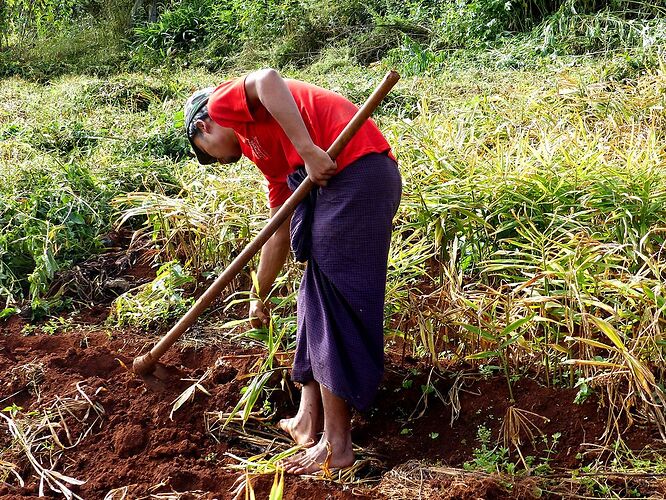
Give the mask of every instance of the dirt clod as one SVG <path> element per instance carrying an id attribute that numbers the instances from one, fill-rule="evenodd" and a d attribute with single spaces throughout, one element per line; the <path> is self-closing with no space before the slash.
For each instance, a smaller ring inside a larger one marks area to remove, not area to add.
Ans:
<path id="1" fill-rule="evenodd" d="M 128 457 L 136 454 L 144 448 L 147 441 L 147 436 L 145 431 L 140 425 L 129 425 L 129 426 L 119 429 L 114 436 L 113 441 L 113 446 L 116 453 L 121 457 Z"/>

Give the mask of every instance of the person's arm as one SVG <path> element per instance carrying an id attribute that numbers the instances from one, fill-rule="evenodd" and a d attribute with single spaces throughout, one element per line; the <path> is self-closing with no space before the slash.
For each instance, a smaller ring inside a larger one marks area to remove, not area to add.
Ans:
<path id="1" fill-rule="evenodd" d="M 264 69 L 249 74 L 245 80 L 245 87 L 248 104 L 251 111 L 260 104 L 271 114 L 282 128 L 304 162 L 308 174 L 312 181 L 321 186 L 325 186 L 328 180 L 335 174 L 336 168 L 335 162 L 331 160 L 327 153 L 314 144 L 305 125 L 292 95 L 286 83 L 277 71 L 272 69 Z"/>
<path id="2" fill-rule="evenodd" d="M 249 314 L 251 324 L 255 329 L 268 323 L 268 311 L 265 306 L 264 302 L 277 276 L 284 265 L 290 248 L 290 223 L 291 217 L 289 217 L 278 229 L 274 234 L 264 245 L 261 251 L 259 263 L 257 271 L 257 279 L 259 286 L 259 291 L 258 296 L 250 303 Z M 271 208 L 271 217 L 275 214 L 280 207 Z"/>

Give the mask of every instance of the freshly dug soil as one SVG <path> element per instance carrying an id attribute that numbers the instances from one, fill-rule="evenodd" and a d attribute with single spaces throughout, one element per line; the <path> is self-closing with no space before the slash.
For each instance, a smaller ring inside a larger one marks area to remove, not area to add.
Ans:
<path id="1" fill-rule="evenodd" d="M 77 328 L 74 324 L 49 336 L 37 329 L 27 336 L 23 332 L 24 320 L 14 317 L 0 325 L 0 399 L 4 408 L 15 404 L 24 412 L 41 409 L 57 398 L 80 397 L 82 391 L 103 410 L 103 415 L 77 445 L 65 451 L 54 469 L 86 483 L 71 489 L 85 499 L 102 499 L 111 490 L 126 487 L 127 498 L 139 498 L 158 493 L 193 492 L 183 498 L 233 498 L 234 485 L 241 474 L 225 467 L 238 462 L 225 453 L 248 458 L 259 451 L 239 437 L 223 437 L 218 441 L 206 430 L 204 412 L 232 410 L 248 378 L 243 378 L 263 354 L 262 349 L 244 347 L 223 341 L 202 347 L 173 347 L 162 360 L 173 372 L 166 381 L 148 383 L 126 370 L 135 356 L 148 350 L 158 339 L 119 331 L 108 332 L 98 325 L 103 310 L 92 310 L 79 317 L 91 326 Z M 291 477 L 286 477 L 285 499 L 328 498 L 430 498 L 532 498 L 538 494 L 533 478 L 525 478 L 509 489 L 500 481 L 480 474 L 424 476 L 415 463 L 426 463 L 446 467 L 459 467 L 473 459 L 480 425 L 490 429 L 494 445 L 506 412 L 510 405 L 506 379 L 468 376 L 453 387 L 455 378 L 431 374 L 428 368 L 389 352 L 386 375 L 374 408 L 365 415 L 354 415 L 353 440 L 374 463 L 365 473 L 375 481 L 368 486 L 343 486 L 333 482 Z M 598 443 L 605 427 L 606 412 L 591 400 L 581 405 L 573 404 L 574 390 L 543 387 L 524 377 L 514 385 L 515 407 L 541 416 L 532 420 L 549 441 L 539 438 L 535 449 L 524 439 L 522 452 L 543 461 L 546 456 L 553 471 L 578 467 L 583 443 Z M 38 495 L 38 480 L 28 463 L 21 462 L 20 474 L 28 484 L 20 488 L 12 475 L 0 487 L 1 498 L 26 498 Z M 170 418 L 173 402 L 192 382 L 184 379 L 197 379 L 220 358 L 212 375 L 203 382 L 210 396 L 199 392 Z M 277 419 L 294 413 L 296 406 L 284 391 L 275 391 L 271 399 Z M 630 444 L 639 449 L 657 441 L 652 429 L 632 428 Z M 267 498 L 274 477 L 264 476 L 254 483 L 258 498 Z M 459 399 L 459 414 L 453 422 L 449 391 Z M 10 438 L 5 432 L 0 443 L 5 450 Z M 74 434 L 83 431 L 85 424 L 68 429 Z M 554 447 L 550 436 L 561 433 Z"/>

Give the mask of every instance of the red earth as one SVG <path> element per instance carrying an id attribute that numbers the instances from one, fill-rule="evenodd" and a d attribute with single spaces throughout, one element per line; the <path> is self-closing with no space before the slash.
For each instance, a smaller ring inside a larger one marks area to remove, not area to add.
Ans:
<path id="1" fill-rule="evenodd" d="M 148 350 L 159 337 L 104 329 L 102 323 L 108 309 L 100 306 L 76 315 L 61 328 L 49 331 L 47 324 L 25 331 L 26 321 L 16 316 L 0 324 L 0 398 L 3 408 L 15 405 L 22 408 L 18 416 L 48 407 L 55 401 L 89 398 L 101 413 L 89 412 L 87 424 L 66 416 L 69 428 L 55 427 L 57 436 L 63 444 L 88 431 L 77 445 L 63 451 L 53 469 L 86 483 L 70 489 L 85 499 L 103 499 L 111 491 L 126 487 L 124 497 L 119 493 L 109 498 L 145 498 L 162 493 L 184 493 L 177 498 L 234 498 L 234 484 L 243 473 L 226 467 L 239 462 L 230 456 L 249 457 L 263 450 L 237 435 L 213 435 L 206 430 L 204 412 L 230 411 L 237 402 L 254 364 L 264 356 L 264 350 L 222 340 L 176 345 L 161 360 L 174 372 L 164 382 L 144 381 L 126 369 L 134 357 Z M 452 391 L 457 374 L 437 374 L 417 361 L 401 355 L 401 348 L 388 346 L 386 375 L 374 407 L 366 414 L 353 416 L 353 441 L 360 447 L 359 458 L 370 459 L 360 473 L 369 482 L 362 485 L 287 476 L 284 498 L 537 498 L 560 498 L 568 469 L 577 468 L 593 458 L 583 443 L 600 445 L 607 413 L 596 401 L 574 404 L 575 390 L 542 386 L 524 377 L 514 383 L 515 407 L 539 415 L 528 417 L 536 426 L 534 448 L 523 435 L 522 454 L 535 457 L 535 464 L 548 462 L 551 490 L 544 488 L 544 480 L 521 476 L 511 480 L 478 472 L 462 473 L 463 463 L 473 461 L 480 426 L 490 430 L 493 448 L 510 405 L 506 379 L 467 374 L 457 382 L 458 391 Z M 1 458 L 18 466 L 17 472 L 27 482 L 22 488 L 13 474 L 0 483 L 1 498 L 25 498 L 38 496 L 39 480 L 24 456 L 10 448 L 11 437 L 4 431 L 0 445 L 4 451 Z M 216 366 L 203 383 L 210 396 L 201 392 L 170 417 L 174 400 L 193 382 L 182 379 L 198 379 L 210 366 Z M 662 498 L 666 491 L 665 482 L 618 478 L 619 492 L 638 487 L 642 494 Z M 626 436 L 634 449 L 659 448 L 656 430 L 634 426 Z M 271 422 L 294 413 L 296 406 L 285 391 L 275 390 L 269 398 L 275 412 Z M 267 498 L 274 476 L 266 475 L 253 482 L 257 498 Z M 451 394 L 457 394 L 460 415 L 452 422 Z M 556 432 L 561 434 L 555 446 L 551 438 Z M 45 494 L 59 496 L 46 488 Z M 549 437 L 548 446 L 540 435 Z M 510 460 L 519 461 L 515 452 Z"/>

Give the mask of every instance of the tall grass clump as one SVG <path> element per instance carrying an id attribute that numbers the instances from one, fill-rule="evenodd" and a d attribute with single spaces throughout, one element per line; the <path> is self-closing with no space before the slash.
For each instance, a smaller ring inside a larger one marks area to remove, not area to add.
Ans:
<path id="1" fill-rule="evenodd" d="M 64 73 L 82 73 L 106 74 L 116 71 L 126 58 L 126 38 L 131 26 L 132 0 L 113 0 L 106 2 L 91 0 L 80 2 L 68 0 L 45 0 L 38 2 L 22 0 L 11 0 L 0 4 L 0 29 L 4 39 L 0 41 L 0 76 L 16 74 L 40 80 Z"/>
<path id="2" fill-rule="evenodd" d="M 282 67 L 289 65 L 301 66 L 315 59 L 323 47 L 330 45 L 332 41 L 342 41 L 357 31 L 367 32 L 372 23 L 373 7 L 354 0 L 333 4 L 325 2 L 274 1 L 258 3 L 250 3 L 233 0 L 218 2 L 207 0 L 197 0 L 193 2 L 174 2 L 163 11 L 157 21 L 138 26 L 134 29 L 133 58 L 135 64 L 162 64 L 166 58 L 170 62 L 181 62 L 186 61 L 204 65 L 209 69 L 218 69 L 233 66 L 251 67 L 257 64 L 269 64 Z"/>
<path id="3" fill-rule="evenodd" d="M 82 255 L 89 255 L 97 251 L 101 244 L 96 237 L 105 225 L 105 218 L 95 200 L 82 194 L 94 191 L 94 183 L 86 170 L 77 164 L 64 164 L 45 171 L 42 165 L 23 170 L 21 176 L 16 178 L 11 190 L 2 193 L 5 202 L 0 210 L 0 224 L 3 229 L 0 235 L 0 280 L 6 308 L 23 298 L 26 289 L 34 312 L 48 312 L 51 306 L 61 304 L 58 297 L 51 301 L 43 299 L 56 272 L 69 266 Z"/>
<path id="4" fill-rule="evenodd" d="M 259 177 L 252 167 L 244 163 L 240 165 L 217 167 L 206 167 L 198 165 L 189 165 L 182 172 L 178 182 L 179 190 L 171 194 L 147 191 L 126 193 L 116 197 L 113 203 L 123 211 L 122 217 L 115 223 L 121 227 L 128 221 L 136 218 L 145 221 L 137 233 L 156 243 L 164 260 L 180 260 L 200 273 L 225 266 L 254 237 L 267 217 L 267 208 Z"/>
<path id="5" fill-rule="evenodd" d="M 486 365 L 505 374 L 509 384 L 513 375 L 531 371 L 550 384 L 588 384 L 606 392 L 614 415 L 609 421 L 608 436 L 620 431 L 628 397 L 644 418 L 657 422 L 663 435 L 662 391 L 663 373 L 654 369 L 664 363 L 664 293 L 663 286 L 666 204 L 663 96 L 666 79 L 661 69 L 622 85 L 565 73 L 516 97 L 511 88 L 468 100 L 443 113 L 424 113 L 411 122 L 394 124 L 389 133 L 401 159 L 406 188 L 391 259 L 388 304 L 411 339 L 414 352 L 428 355 L 436 366 L 454 360 Z M 417 243 L 422 261 L 413 258 L 408 250 Z M 613 384 L 602 383 L 612 372 Z"/>
<path id="6" fill-rule="evenodd" d="M 184 297 L 184 287 L 195 281 L 179 263 L 172 261 L 160 266 L 153 281 L 142 285 L 117 297 L 113 302 L 107 322 L 120 327 L 150 328 L 163 327 L 183 315 L 194 302 L 193 297 Z"/>
<path id="7" fill-rule="evenodd" d="M 15 311 L 27 300 L 33 315 L 38 316 L 54 311 L 67 304 L 68 299 L 50 288 L 55 275 L 103 250 L 105 235 L 111 230 L 115 214 L 110 202 L 117 194 L 141 189 L 168 192 L 175 183 L 174 163 L 184 159 L 189 152 L 180 133 L 174 133 L 173 118 L 166 119 L 161 103 L 170 97 L 172 90 L 147 79 L 120 77 L 102 80 L 86 77 L 69 77 L 45 87 L 13 78 L 0 82 L 0 138 L 0 171 L 5 181 L 0 187 L 0 310 L 7 314 Z"/>
<path id="8" fill-rule="evenodd" d="M 530 29 L 512 36 L 500 38 L 490 49 L 491 61 L 498 66 L 509 68 L 538 67 L 560 59 L 572 61 L 589 60 L 600 58 L 608 60 L 608 75 L 620 80 L 630 78 L 655 68 L 663 58 L 663 50 L 666 34 L 666 10 L 661 4 L 635 1 L 597 2 L 584 2 L 572 0 L 566 0 L 557 4 Z"/>
<path id="9" fill-rule="evenodd" d="M 64 73 L 110 74 L 126 68 L 202 66 L 209 71 L 267 65 L 283 68 L 302 68 L 324 58 L 330 49 L 345 51 L 352 62 L 365 65 L 386 59 L 407 74 L 419 74 L 444 68 L 450 58 L 488 58 L 484 53 L 488 48 L 498 50 L 501 56 L 491 60 L 508 65 L 538 64 L 543 57 L 617 51 L 639 52 L 640 58 L 658 50 L 664 40 L 664 8 L 657 4 L 628 0 L 605 2 L 582 0 L 532 0 L 525 2 L 498 0 L 467 0 L 454 2 L 377 0 L 346 0 L 339 2 L 284 0 L 260 2 L 197 0 L 185 2 L 178 0 L 155 3 L 125 0 L 76 2 L 47 0 L 38 3 L 13 0 L 0 6 L 0 25 L 5 35 L 0 44 L 0 75 L 19 74 L 41 80 Z M 641 63 L 648 66 L 655 61 L 649 58 Z"/>

